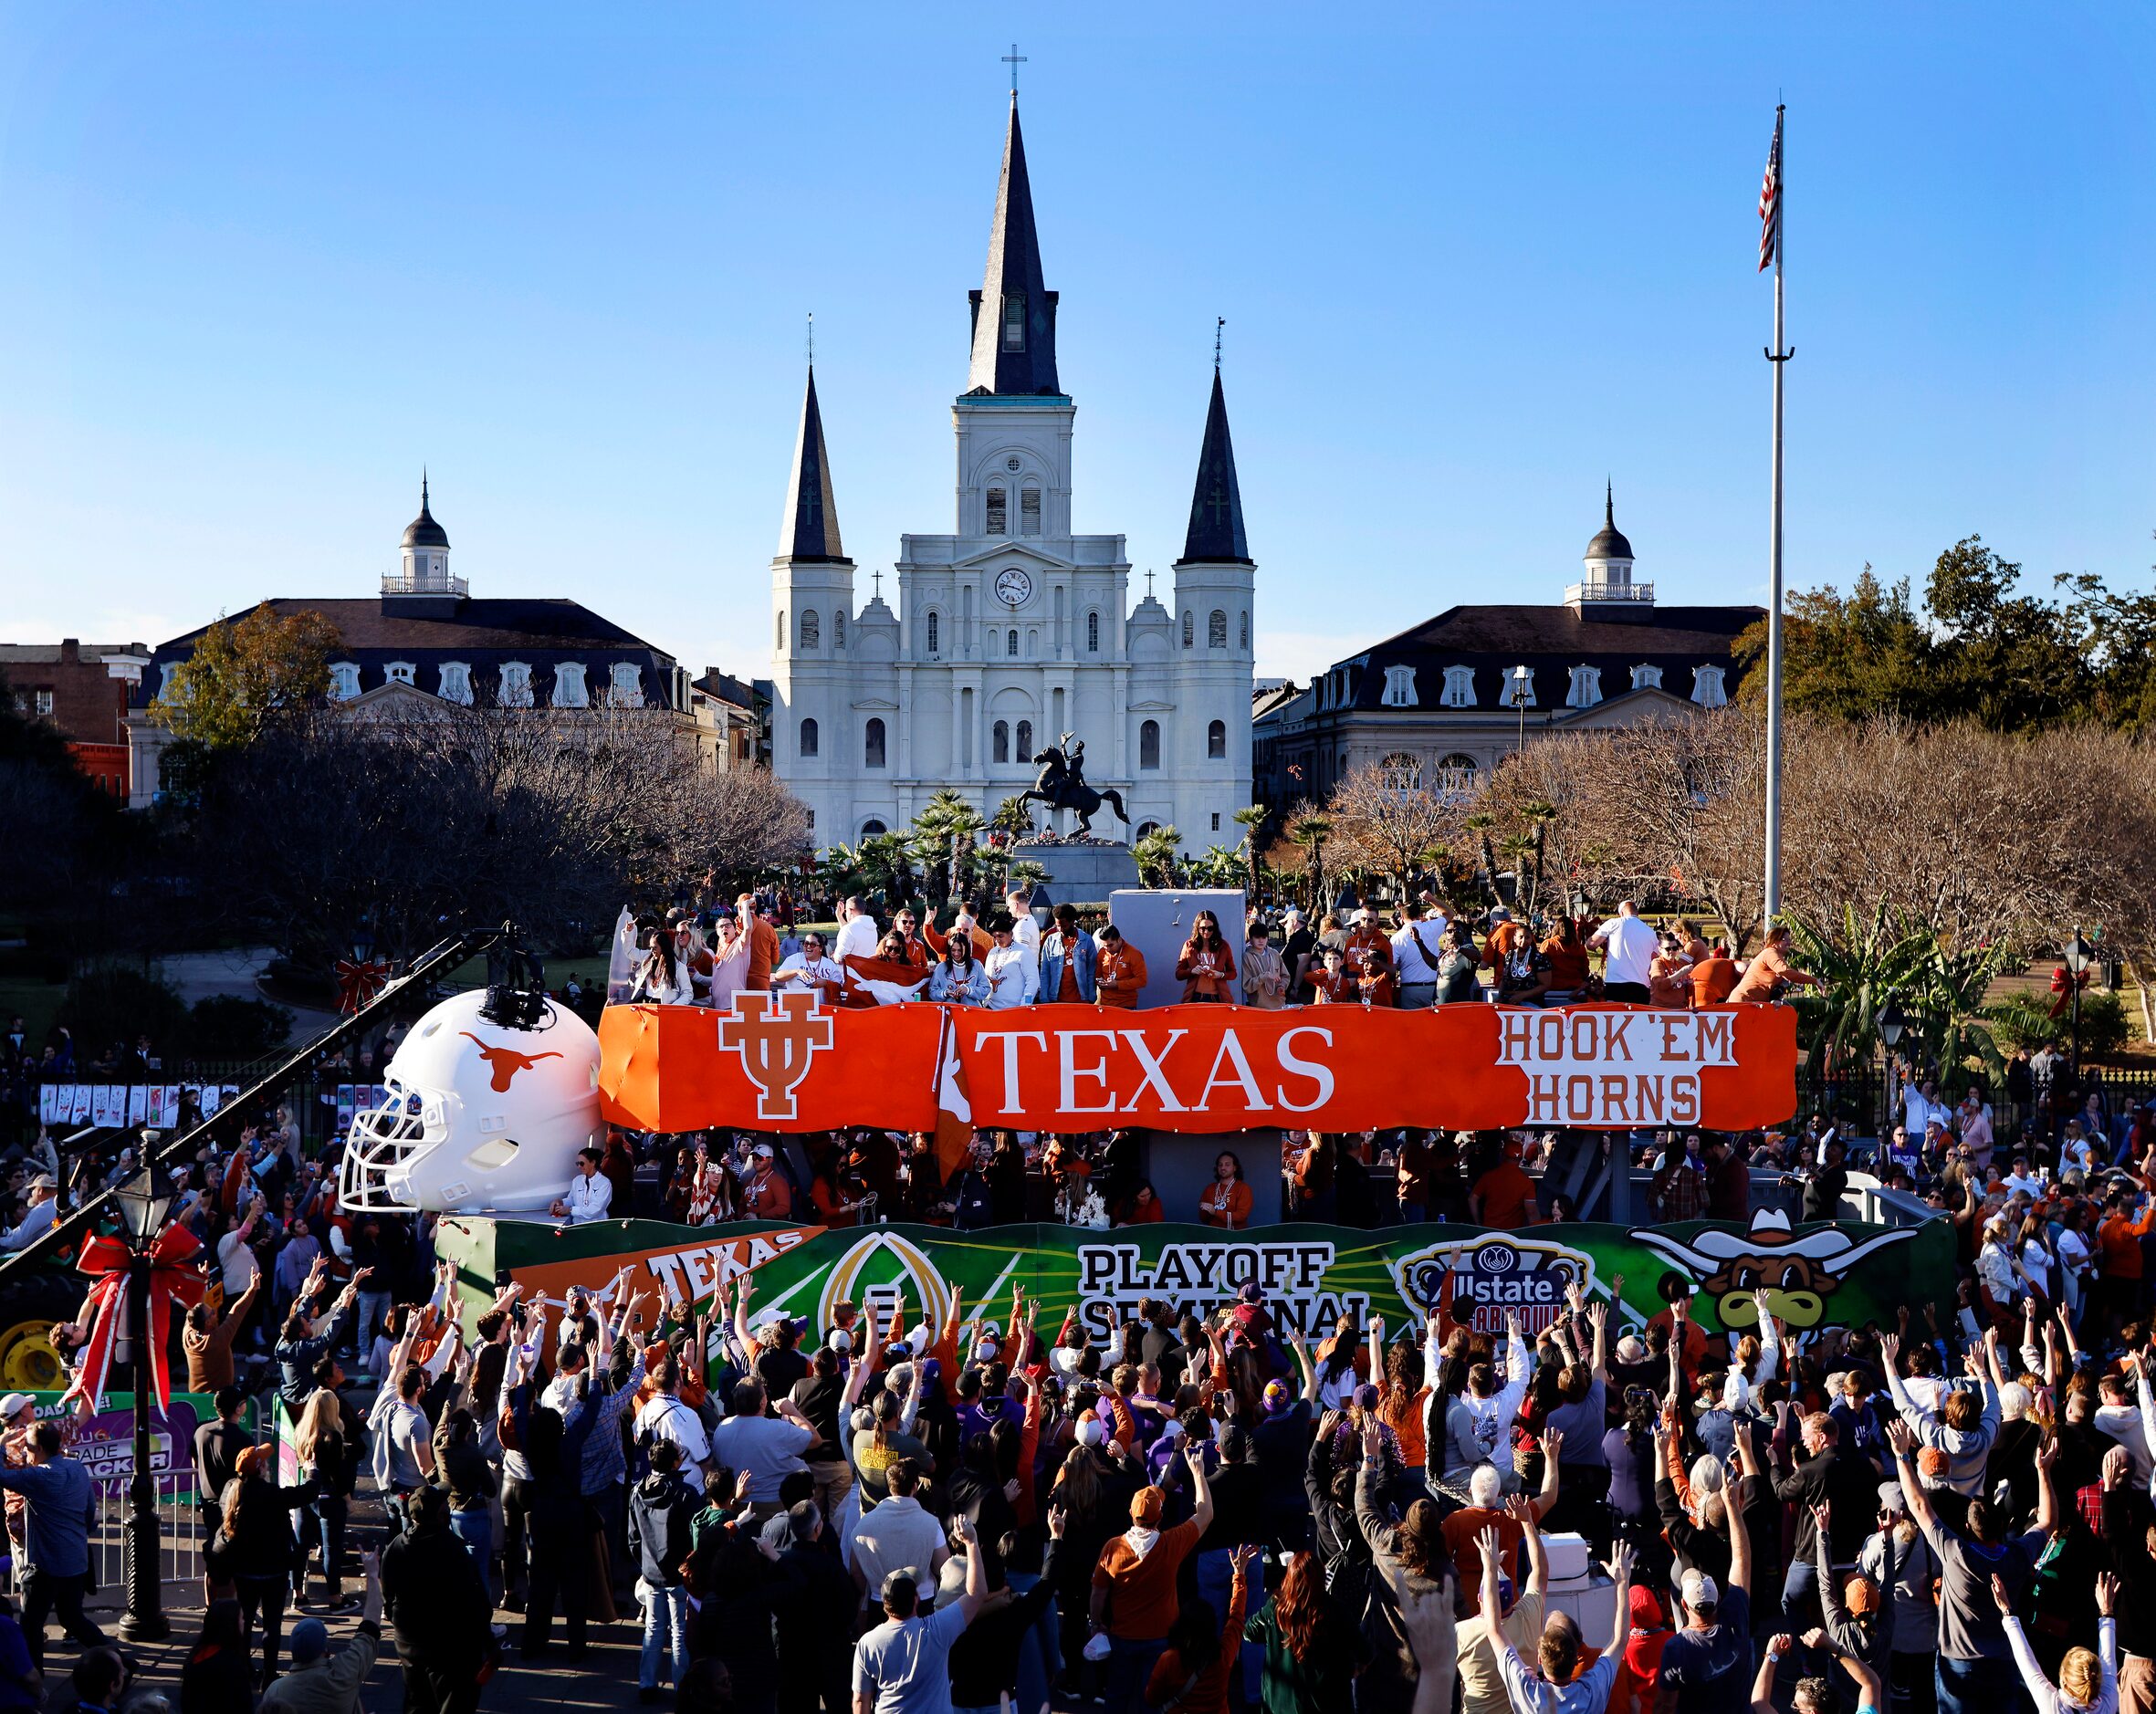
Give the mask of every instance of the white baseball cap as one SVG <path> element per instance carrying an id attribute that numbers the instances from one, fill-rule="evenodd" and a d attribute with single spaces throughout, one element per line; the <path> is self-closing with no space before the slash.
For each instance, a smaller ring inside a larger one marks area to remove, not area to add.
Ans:
<path id="1" fill-rule="evenodd" d="M 36 1402 L 31 1395 L 19 1392 L 12 1392 L 0 1398 L 0 1419 L 11 1420 L 26 1406 L 31 1406 Z"/>
<path id="2" fill-rule="evenodd" d="M 1695 1568 L 1685 1572 L 1680 1585 L 1682 1599 L 1687 1606 L 1695 1610 L 1716 1607 L 1719 1602 L 1719 1591 L 1711 1577 Z"/>

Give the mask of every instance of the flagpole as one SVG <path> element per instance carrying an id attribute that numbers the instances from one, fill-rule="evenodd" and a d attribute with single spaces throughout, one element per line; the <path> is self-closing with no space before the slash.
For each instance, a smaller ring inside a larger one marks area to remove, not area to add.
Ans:
<path id="1" fill-rule="evenodd" d="M 1767 709 L 1766 717 L 1767 770 L 1764 839 L 1764 925 L 1770 927 L 1781 909 L 1782 773 L 1784 656 L 1784 426 L 1785 364 L 1794 352 L 1784 346 L 1785 178 L 1783 107 L 1778 105 L 1774 146 L 1775 166 L 1774 344 L 1765 354 L 1772 366 L 1772 441 Z"/>

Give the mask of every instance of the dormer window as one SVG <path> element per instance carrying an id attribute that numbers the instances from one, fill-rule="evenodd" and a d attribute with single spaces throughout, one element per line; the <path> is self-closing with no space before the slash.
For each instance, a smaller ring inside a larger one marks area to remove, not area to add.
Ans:
<path id="1" fill-rule="evenodd" d="M 555 670 L 551 702 L 553 706 L 563 708 L 581 708 L 590 705 L 585 667 L 581 664 L 565 662 L 558 664 Z"/>
<path id="2" fill-rule="evenodd" d="M 1001 346 L 1005 352 L 1022 352 L 1025 349 L 1026 298 L 1022 292 L 1004 296 Z"/>
<path id="3" fill-rule="evenodd" d="M 415 666 L 413 663 L 399 661 L 388 664 L 384 670 L 386 682 L 413 686 L 415 682 Z"/>
<path id="4" fill-rule="evenodd" d="M 360 669 L 356 663 L 341 662 L 330 664 L 329 695 L 334 701 L 352 700 L 360 695 Z"/>
<path id="5" fill-rule="evenodd" d="M 1391 707 L 1414 707 L 1418 704 L 1415 683 L 1416 670 L 1412 666 L 1395 665 L 1386 668 L 1386 680 L 1381 697 L 1381 705 Z"/>
<path id="6" fill-rule="evenodd" d="M 1724 669 L 1718 665 L 1702 665 L 1694 669 L 1691 700 L 1698 705 L 1712 708 L 1725 705 L 1727 698 L 1724 684 Z"/>
<path id="7" fill-rule="evenodd" d="M 986 533 L 990 536 L 1008 536 L 1008 517 L 1007 491 L 1000 486 L 988 488 L 986 499 Z"/>
<path id="8" fill-rule="evenodd" d="M 1441 698 L 1442 705 L 1449 707 L 1470 708 L 1476 705 L 1473 668 L 1466 665 L 1453 665 L 1445 669 L 1445 682 Z"/>
<path id="9" fill-rule="evenodd" d="M 1662 670 L 1659 666 L 1641 664 L 1631 668 L 1631 687 L 1635 690 L 1652 688 L 1659 690 L 1662 686 Z"/>
<path id="10" fill-rule="evenodd" d="M 468 664 L 461 662 L 445 662 L 439 666 L 437 694 L 442 700 L 466 706 L 471 705 L 474 700 Z"/>
<path id="11" fill-rule="evenodd" d="M 530 665 L 521 662 L 508 662 L 501 666 L 497 700 L 503 707 L 529 707 L 533 705 Z"/>
<path id="12" fill-rule="evenodd" d="M 1020 533 L 1024 536 L 1039 536 L 1041 528 L 1041 492 L 1038 488 L 1029 486 L 1020 490 Z"/>
<path id="13" fill-rule="evenodd" d="M 612 705 L 625 707 L 639 707 L 644 705 L 642 685 L 642 668 L 633 663 L 614 663 L 611 668 L 609 694 Z"/>
<path id="14" fill-rule="evenodd" d="M 1584 664 L 1572 668 L 1566 701 L 1569 707 L 1586 708 L 1597 705 L 1602 698 L 1600 687 L 1600 669 Z"/>

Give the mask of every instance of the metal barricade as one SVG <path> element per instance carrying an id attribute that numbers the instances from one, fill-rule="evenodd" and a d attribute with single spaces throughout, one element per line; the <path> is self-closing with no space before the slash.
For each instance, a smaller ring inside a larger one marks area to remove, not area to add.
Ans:
<path id="1" fill-rule="evenodd" d="M 160 1542 L 160 1577 L 163 1583 L 199 1583 L 205 1531 L 204 1516 L 194 1496 L 195 1482 L 192 1470 L 160 1470 L 153 1475 Z M 126 1584 L 126 1525 L 131 1505 L 130 1479 L 121 1477 L 94 1484 L 95 1511 L 89 1542 L 96 1582 L 106 1602 L 124 1602 Z"/>

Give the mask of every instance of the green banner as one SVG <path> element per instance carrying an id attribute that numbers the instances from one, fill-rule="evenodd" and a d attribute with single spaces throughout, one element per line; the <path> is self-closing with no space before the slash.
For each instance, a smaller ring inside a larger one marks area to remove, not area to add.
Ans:
<path id="1" fill-rule="evenodd" d="M 1200 1227 L 1162 1224 L 1103 1230 L 1030 1224 L 965 1232 L 921 1225 L 834 1228 L 763 1224 L 693 1228 L 632 1219 L 570 1228 L 505 1219 L 445 1217 L 435 1233 L 438 1254 L 459 1262 L 466 1313 L 483 1309 L 501 1282 L 522 1281 L 527 1301 L 560 1304 L 573 1286 L 606 1301 L 619 1268 L 630 1267 L 631 1288 L 702 1305 L 721 1280 L 754 1274 L 751 1320 L 777 1312 L 805 1321 L 821 1335 L 842 1301 L 882 1312 L 903 1300 L 910 1322 L 924 1311 L 939 1323 L 957 1292 L 967 1314 L 1003 1321 L 1014 1287 L 1041 1302 L 1045 1334 L 1073 1308 L 1097 1339 L 1151 1297 L 1201 1316 L 1256 1283 L 1275 1320 L 1312 1333 L 1329 1333 L 1339 1314 L 1383 1315 L 1390 1336 L 1418 1327 L 1431 1309 L 1446 1322 L 1501 1332 L 1509 1311 L 1531 1334 L 1553 1321 L 1571 1283 L 1616 1308 L 1612 1336 L 1642 1326 L 1678 1296 L 1693 1295 L 1692 1317 L 1708 1332 L 1742 1331 L 1754 1323 L 1756 1290 L 1791 1330 L 1894 1322 L 1900 1305 L 1952 1307 L 1954 1273 L 1951 1222 L 1892 1228 L 1850 1223 L 1793 1226 L 1780 1214 L 1759 1214 L 1747 1228 L 1715 1222 L 1649 1227 L 1570 1223 L 1505 1231 L 1438 1223 L 1364 1230 L 1293 1223 L 1231 1234 Z"/>
<path id="2" fill-rule="evenodd" d="M 82 1462 L 95 1482 L 110 1485 L 131 1480 L 134 1470 L 133 1393 L 108 1391 L 99 1411 L 83 1418 L 71 1405 L 62 1406 L 59 1390 L 38 1390 L 26 1395 L 34 1401 L 36 1420 L 56 1422 L 63 1434 L 66 1454 Z M 212 1395 L 174 1392 L 169 1409 L 152 1414 L 151 1444 L 152 1471 L 161 1479 L 161 1497 L 188 1501 L 194 1500 L 194 1438 L 199 1424 L 218 1420 Z M 252 1422 L 255 1408 L 250 1401 L 245 1421 Z"/>

